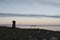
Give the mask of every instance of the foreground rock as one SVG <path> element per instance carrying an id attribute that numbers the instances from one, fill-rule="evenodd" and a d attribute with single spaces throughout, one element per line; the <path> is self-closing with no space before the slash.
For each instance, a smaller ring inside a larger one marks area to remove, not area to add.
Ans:
<path id="1" fill-rule="evenodd" d="M 17 28 L 13 29 L 9 27 L 2 27 L 1 25 L 0 30 L 0 40 L 60 40 L 60 31 L 53 31 L 41 29 L 21 29 Z"/>

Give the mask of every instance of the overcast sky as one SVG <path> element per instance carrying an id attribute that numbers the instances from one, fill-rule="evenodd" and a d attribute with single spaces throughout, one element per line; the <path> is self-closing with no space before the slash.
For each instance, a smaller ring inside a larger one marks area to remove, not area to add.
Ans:
<path id="1" fill-rule="evenodd" d="M 60 0 L 0 0 L 0 13 L 13 13 L 17 14 L 15 13 L 22 14 L 36 14 L 49 15 L 60 15 Z"/>

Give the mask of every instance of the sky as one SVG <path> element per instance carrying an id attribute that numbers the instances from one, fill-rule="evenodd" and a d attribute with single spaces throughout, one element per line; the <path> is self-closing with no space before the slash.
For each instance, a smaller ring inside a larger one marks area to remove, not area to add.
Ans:
<path id="1" fill-rule="evenodd" d="M 60 24 L 60 0 L 0 0 L 0 24 L 8 24 L 8 23 L 11 23 L 12 20 L 16 20 L 17 21 L 17 24 Z M 40 17 L 22 17 L 22 18 L 18 16 L 18 17 L 16 17 L 16 14 L 20 15 L 19 14 L 28 15 L 28 14 L 33 14 L 33 15 L 43 15 L 46 16 L 47 15 L 47 17 L 42 17 L 40 16 Z M 12 16 L 11 18 L 11 16 L 13 14 L 15 15 L 15 17 Z M 8 15 L 7 17 L 4 16 Z M 2 15 L 1 14 L 2 13 Z M 3 14 L 3 13 L 5 13 Z M 56 16 L 58 16 L 56 17 Z M 8 15 L 9 14 L 9 15 Z M 10 14 L 11 14 L 11 15 Z M 2 17 L 1 17 L 2 16 Z M 10 17 L 9 16 L 10 16 Z M 53 17 L 54 16 L 54 17 Z M 51 23 L 52 22 L 52 23 Z"/>
<path id="2" fill-rule="evenodd" d="M 60 0 L 0 0 L 0 13 L 9 13 L 22 14 L 38 14 L 51 15 L 60 15 L 60 10 L 59 12 L 60 8 Z"/>

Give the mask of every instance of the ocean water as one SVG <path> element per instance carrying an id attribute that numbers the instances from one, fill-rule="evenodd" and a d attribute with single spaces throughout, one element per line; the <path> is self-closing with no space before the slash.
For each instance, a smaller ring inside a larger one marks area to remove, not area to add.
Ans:
<path id="1" fill-rule="evenodd" d="M 52 26 L 33 26 L 35 27 L 31 26 L 17 26 L 17 28 L 26 29 L 42 29 L 49 30 L 56 31 L 60 31 L 60 26 L 54 26 L 56 27 Z"/>

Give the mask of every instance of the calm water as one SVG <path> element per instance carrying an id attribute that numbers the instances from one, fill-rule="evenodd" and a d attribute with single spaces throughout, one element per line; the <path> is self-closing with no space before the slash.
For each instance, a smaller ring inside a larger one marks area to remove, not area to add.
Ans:
<path id="1" fill-rule="evenodd" d="M 56 31 L 60 31 L 60 26 L 56 27 L 58 26 L 53 27 L 55 26 L 42 26 L 44 27 L 40 26 L 34 26 L 36 27 L 28 26 L 17 26 L 17 28 L 21 28 L 24 29 L 22 28 L 27 29 L 39 29 L 37 28 L 42 29 L 44 29 Z"/>

